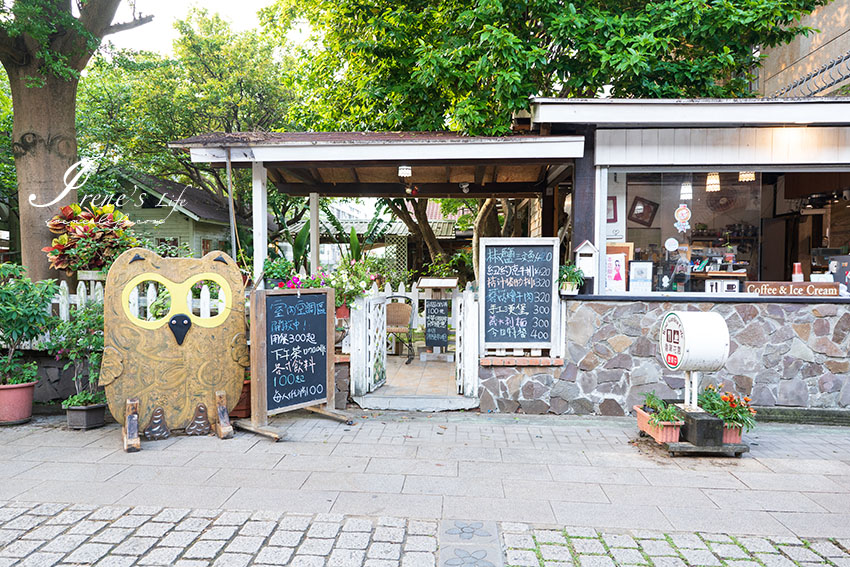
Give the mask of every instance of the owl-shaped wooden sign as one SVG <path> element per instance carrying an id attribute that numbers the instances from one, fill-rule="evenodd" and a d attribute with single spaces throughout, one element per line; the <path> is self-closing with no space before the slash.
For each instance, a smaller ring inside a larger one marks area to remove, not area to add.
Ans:
<path id="1" fill-rule="evenodd" d="M 104 351 L 100 380 L 105 389 L 110 411 L 117 420 L 125 425 L 125 449 L 130 422 L 151 440 L 167 437 L 171 429 L 182 429 L 188 434 L 208 434 L 212 425 L 223 423 L 239 399 L 246 367 L 250 360 L 246 338 L 245 305 L 242 278 L 236 263 L 224 252 L 214 251 L 201 258 L 163 258 L 149 249 L 133 248 L 118 256 L 108 273 L 104 296 Z"/>

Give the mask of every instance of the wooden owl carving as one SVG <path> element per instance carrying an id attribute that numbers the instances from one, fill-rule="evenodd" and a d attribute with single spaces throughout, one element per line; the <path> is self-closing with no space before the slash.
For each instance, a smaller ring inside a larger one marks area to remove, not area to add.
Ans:
<path id="1" fill-rule="evenodd" d="M 245 368 L 249 363 L 244 312 L 244 291 L 241 275 L 235 262 L 224 252 L 214 251 L 201 258 L 163 258 L 150 250 L 135 247 L 118 256 L 108 274 L 104 294 L 104 351 L 100 380 L 105 389 L 110 411 L 119 423 L 124 421 L 125 405 L 128 398 L 139 398 L 139 424 L 143 427 L 149 423 L 156 408 L 163 408 L 157 415 L 169 429 L 184 429 L 191 424 L 199 403 L 208 408 L 216 408 L 216 391 L 226 391 L 228 411 L 233 409 L 240 397 Z M 211 291 L 213 308 L 208 314 L 200 307 L 201 282 Z"/>

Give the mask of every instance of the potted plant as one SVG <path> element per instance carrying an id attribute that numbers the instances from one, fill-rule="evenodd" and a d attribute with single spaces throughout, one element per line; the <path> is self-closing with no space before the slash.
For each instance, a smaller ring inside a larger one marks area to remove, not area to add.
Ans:
<path id="1" fill-rule="evenodd" d="M 645 399 L 643 407 L 637 405 L 633 406 L 637 416 L 637 420 L 640 431 L 651 436 L 657 443 L 669 443 L 678 442 L 681 428 L 684 423 L 677 407 L 667 404 L 655 395 L 654 391 L 643 395 Z"/>
<path id="2" fill-rule="evenodd" d="M 571 262 L 567 262 L 559 267 L 559 282 L 561 295 L 576 295 L 579 288 L 584 284 L 584 275 L 581 269 Z"/>
<path id="3" fill-rule="evenodd" d="M 279 287 L 280 283 L 287 282 L 294 272 L 294 264 L 283 256 L 275 259 L 271 259 L 267 258 L 264 263 L 263 273 L 266 284 L 269 288 Z"/>
<path id="4" fill-rule="evenodd" d="M 52 319 L 49 313 L 52 299 L 59 289 L 53 280 L 34 282 L 27 278 L 23 266 L 5 263 L 0 265 L 0 343 L 6 351 L 0 363 L 0 424 L 11 424 L 22 423 L 31 419 L 34 388 L 37 382 L 37 367 L 35 362 L 25 363 L 21 362 L 20 346 L 25 341 L 32 340 L 44 333 L 47 326 Z"/>
<path id="5" fill-rule="evenodd" d="M 84 305 L 72 311 L 68 321 L 60 321 L 52 331 L 48 350 L 58 359 L 63 358 L 67 360 L 64 369 L 73 367 L 73 380 L 76 393 L 63 401 L 62 406 L 66 411 L 68 429 L 89 429 L 103 426 L 105 421 L 106 399 L 105 394 L 97 388 L 100 366 L 104 347 L 103 324 L 104 311 L 101 302 L 89 301 Z"/>
<path id="6" fill-rule="evenodd" d="M 743 431 L 750 431 L 755 425 L 756 410 L 750 406 L 751 399 L 747 397 L 740 398 L 729 392 L 721 394 L 714 385 L 709 385 L 698 396 L 698 404 L 703 410 L 716 416 L 724 421 L 723 443 L 741 443 Z"/>
<path id="7" fill-rule="evenodd" d="M 105 273 L 114 260 L 124 251 L 140 244 L 130 229 L 134 224 L 128 217 L 111 205 L 101 207 L 91 206 L 85 209 L 76 203 L 62 208 L 47 224 L 51 231 L 58 235 L 49 246 L 41 250 L 47 254 L 51 268 L 65 271 L 69 276 L 77 272 L 78 278 L 84 280 L 105 279 Z"/>

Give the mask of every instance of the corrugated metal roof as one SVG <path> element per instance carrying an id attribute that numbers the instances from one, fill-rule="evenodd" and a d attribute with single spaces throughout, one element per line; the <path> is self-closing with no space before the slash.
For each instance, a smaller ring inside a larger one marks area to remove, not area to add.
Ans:
<path id="1" fill-rule="evenodd" d="M 429 223 L 437 239 L 455 239 L 455 220 L 431 220 Z M 370 221 L 368 220 L 342 220 L 340 223 L 348 235 L 353 227 L 358 236 L 362 236 L 366 231 Z M 409 236 L 410 233 L 406 225 L 401 221 L 396 220 L 389 223 L 384 235 L 394 235 Z M 326 223 L 322 223 L 320 233 L 320 237 L 329 239 L 335 237 L 335 232 L 331 232 Z M 307 221 L 301 221 L 290 227 L 290 232 L 294 235 L 298 233 Z"/>

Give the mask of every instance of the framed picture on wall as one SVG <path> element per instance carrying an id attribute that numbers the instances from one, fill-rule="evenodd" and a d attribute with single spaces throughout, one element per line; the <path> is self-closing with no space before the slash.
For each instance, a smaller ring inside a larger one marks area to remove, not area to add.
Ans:
<path id="1" fill-rule="evenodd" d="M 628 220 L 647 227 L 652 225 L 659 206 L 659 204 L 641 197 L 635 197 L 631 205 L 628 215 Z"/>
<path id="2" fill-rule="evenodd" d="M 607 223 L 615 223 L 618 221 L 617 208 L 617 196 L 608 196 L 607 199 L 607 213 L 606 215 Z"/>

